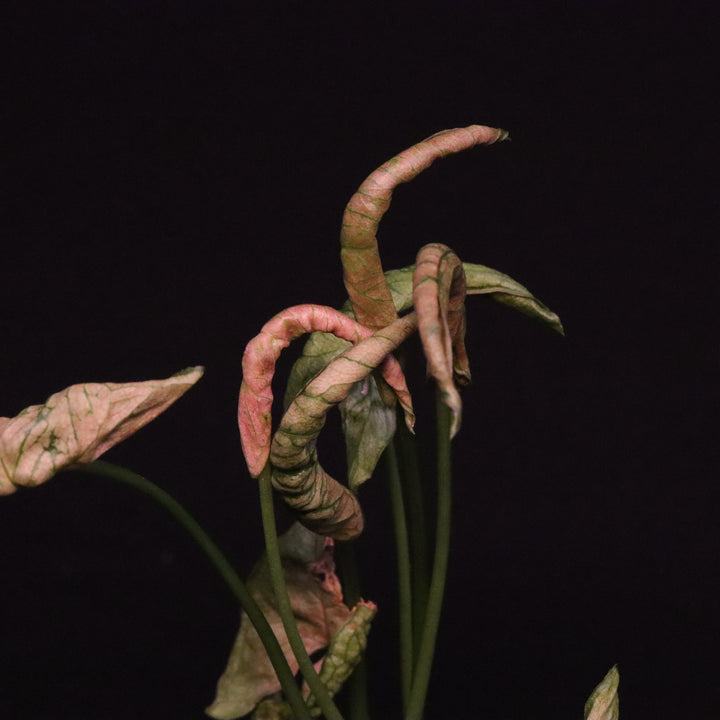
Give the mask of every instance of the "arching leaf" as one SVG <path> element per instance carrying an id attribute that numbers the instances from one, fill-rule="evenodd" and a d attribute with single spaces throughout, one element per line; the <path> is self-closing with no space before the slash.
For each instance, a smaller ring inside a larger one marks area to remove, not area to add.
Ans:
<path id="1" fill-rule="evenodd" d="M 394 304 L 385 279 L 379 254 L 376 233 L 380 220 L 390 205 L 393 191 L 399 184 L 411 181 L 437 159 L 478 145 L 491 144 L 508 137 L 504 130 L 476 125 L 467 127 L 441 131 L 402 152 L 379 167 L 363 182 L 346 207 L 342 222 L 341 241 L 341 254 L 346 288 L 356 317 L 363 325 L 376 329 L 388 325 L 396 316 Z"/>
<path id="2" fill-rule="evenodd" d="M 345 345 L 355 343 L 372 335 L 372 331 L 364 327 L 348 316 L 332 308 L 311 304 L 289 307 L 279 313 L 264 325 L 259 334 L 248 343 L 243 358 L 243 376 L 238 405 L 238 420 L 243 450 L 250 473 L 254 477 L 259 476 L 268 459 L 271 435 L 271 411 L 273 396 L 271 384 L 277 359 L 290 342 L 304 334 L 319 331 L 325 336 L 338 338 Z M 405 388 L 404 377 L 396 361 L 391 357 L 382 369 L 389 384 Z"/>
<path id="3" fill-rule="evenodd" d="M 416 314 L 412 313 L 397 320 L 351 348 L 335 359 L 302 390 L 289 406 L 272 441 L 270 457 L 273 484 L 289 506 L 298 514 L 298 519 L 312 530 L 339 540 L 352 539 L 362 531 L 363 519 L 359 503 L 352 492 L 329 475 L 318 462 L 316 443 L 329 409 L 343 400 L 353 384 L 365 378 L 417 328 Z M 406 404 L 410 398 L 396 385 L 394 389 L 402 406 Z"/>
<path id="4" fill-rule="evenodd" d="M 457 376 L 464 383 L 468 382 L 470 375 L 464 345 L 464 317 L 463 304 L 466 292 L 463 266 L 456 254 L 447 246 L 437 243 L 424 246 L 418 253 L 413 279 L 413 300 L 418 317 L 418 326 L 428 365 L 428 372 L 436 381 L 444 403 L 450 408 L 453 416 L 451 438 L 457 433 L 460 423 L 462 403 L 454 381 Z"/>

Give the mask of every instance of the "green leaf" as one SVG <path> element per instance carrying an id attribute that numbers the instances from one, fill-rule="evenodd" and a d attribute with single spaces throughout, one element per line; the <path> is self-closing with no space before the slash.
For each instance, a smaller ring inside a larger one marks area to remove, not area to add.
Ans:
<path id="1" fill-rule="evenodd" d="M 331 696 L 335 695 L 342 687 L 361 660 L 366 647 L 371 623 L 378 609 L 374 603 L 361 600 L 353 609 L 350 617 L 340 629 L 334 634 L 328 651 L 324 658 L 319 675 Z M 311 694 L 307 701 L 313 715 L 319 715 L 319 709 L 314 704 L 314 699 Z"/>
<path id="2" fill-rule="evenodd" d="M 373 375 L 369 375 L 365 380 L 353 384 L 347 397 L 339 406 L 341 413 L 346 444 L 348 468 L 348 483 L 351 490 L 356 493 L 358 487 L 371 477 L 380 458 L 394 435 L 396 428 L 396 413 L 394 407 L 389 407 L 383 400 L 378 389 L 377 383 Z"/>
<path id="3" fill-rule="evenodd" d="M 598 686 L 593 691 L 587 701 L 584 708 L 584 716 L 585 720 L 619 720 L 619 697 L 618 693 L 619 679 L 619 674 L 617 666 L 613 666 Z"/>

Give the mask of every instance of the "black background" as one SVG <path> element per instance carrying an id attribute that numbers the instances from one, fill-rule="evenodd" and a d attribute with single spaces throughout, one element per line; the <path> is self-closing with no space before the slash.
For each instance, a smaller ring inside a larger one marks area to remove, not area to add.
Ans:
<path id="1" fill-rule="evenodd" d="M 162 378 L 188 365 L 205 365 L 205 379 L 164 416 L 106 456 L 155 480 L 194 512 L 245 575 L 262 549 L 256 488 L 244 469 L 235 421 L 242 349 L 266 319 L 285 306 L 305 301 L 338 306 L 344 299 L 337 240 L 343 206 L 366 175 L 386 159 L 437 130 L 477 123 L 509 128 L 513 141 L 447 159 L 398 192 L 378 234 L 385 268 L 409 265 L 421 244 L 445 241 L 464 259 L 497 268 L 526 285 L 563 317 L 566 339 L 479 297 L 469 300 L 469 350 L 475 383 L 464 392 L 464 426 L 455 444 L 453 557 L 427 718 L 580 718 L 585 697 L 613 663 L 619 663 L 624 718 L 717 718 L 720 705 L 719 673 L 717 452 L 710 436 L 717 399 L 717 21 L 712 3 L 608 3 L 385 3 L 291 2 L 3 3 L 7 87 L 9 212 L 3 224 L 0 292 L 2 415 L 11 416 L 73 382 Z M 40 488 L 0 499 L 0 717 L 27 720 L 79 718 L 202 718 L 236 632 L 237 610 L 228 592 L 173 521 L 125 487 L 70 472 Z M 363 559 L 364 594 L 381 605 L 369 648 L 374 718 L 398 716 L 394 558 L 386 489 L 380 474 L 361 491 L 369 529 L 357 545 Z M 419 433 L 432 432 L 431 394 L 419 361 L 414 383 Z M 336 420 L 320 441 L 329 468 L 343 474 Z"/>

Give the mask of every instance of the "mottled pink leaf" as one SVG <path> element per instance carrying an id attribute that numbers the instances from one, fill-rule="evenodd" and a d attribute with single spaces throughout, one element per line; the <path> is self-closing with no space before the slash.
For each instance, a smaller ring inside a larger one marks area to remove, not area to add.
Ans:
<path id="1" fill-rule="evenodd" d="M 382 165 L 365 180 L 348 203 L 343 217 L 341 236 L 341 251 L 346 287 L 357 320 L 364 325 L 376 329 L 388 325 L 396 316 L 393 301 L 385 279 L 379 254 L 376 233 L 380 220 L 390 205 L 393 191 L 397 185 L 411 180 L 428 167 L 437 159 L 482 144 L 491 144 L 507 137 L 507 133 L 499 129 L 473 125 L 468 127 L 442 131 L 411 147 Z"/>
<path id="2" fill-rule="evenodd" d="M 291 342 L 304 334 L 317 331 L 330 334 L 352 343 L 372 335 L 372 331 L 341 312 L 332 308 L 311 304 L 289 307 L 275 316 L 263 326 L 260 333 L 247 345 L 243 358 L 243 377 L 238 406 L 238 420 L 243 450 L 250 473 L 254 477 L 259 476 L 268 458 L 271 435 L 272 381 L 276 362 L 282 352 Z M 381 369 L 385 379 L 396 391 L 404 408 L 409 409 L 410 415 L 408 421 L 412 426 L 411 403 L 402 371 L 394 358 L 390 357 Z"/>
<path id="3" fill-rule="evenodd" d="M 17 486 L 35 486 L 46 481 L 59 471 L 69 466 L 90 462 L 158 416 L 199 380 L 203 373 L 203 368 L 194 366 L 166 379 L 124 383 L 91 383 L 74 385 L 51 396 L 44 404 L 28 407 L 13 419 L 0 418 L 0 494 L 11 494 Z"/>
<path id="4" fill-rule="evenodd" d="M 456 377 L 466 384 L 470 376 L 464 344 L 464 303 L 466 288 L 463 264 L 451 249 L 441 244 L 431 244 L 425 246 L 419 251 L 413 276 L 413 299 L 418 317 L 418 327 L 428 364 L 428 371 L 437 382 L 443 401 L 451 409 L 453 416 L 451 432 L 453 438 L 460 426 L 462 403 L 454 381 Z"/>
<path id="5" fill-rule="evenodd" d="M 352 385 L 366 377 L 418 327 L 415 313 L 410 313 L 357 344 L 335 359 L 302 390 L 289 406 L 272 441 L 270 457 L 273 484 L 289 506 L 297 513 L 301 522 L 314 531 L 341 540 L 352 539 L 363 530 L 363 517 L 357 498 L 349 489 L 330 476 L 320 465 L 317 458 L 316 443 L 329 409 L 343 400 Z M 405 393 L 395 386 L 401 404 L 407 401 Z"/>

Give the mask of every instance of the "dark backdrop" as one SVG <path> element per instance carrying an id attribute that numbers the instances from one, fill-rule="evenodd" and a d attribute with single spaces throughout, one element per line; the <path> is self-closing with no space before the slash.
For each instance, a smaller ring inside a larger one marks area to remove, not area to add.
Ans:
<path id="1" fill-rule="evenodd" d="M 398 192 L 379 233 L 385 268 L 407 265 L 424 242 L 446 241 L 466 260 L 494 266 L 525 284 L 563 317 L 566 339 L 479 297 L 469 300 L 469 350 L 475 384 L 464 392 L 464 426 L 455 444 L 453 556 L 428 718 L 580 718 L 585 697 L 613 663 L 621 665 L 623 715 L 628 718 L 714 718 L 718 707 L 718 484 L 711 424 L 717 401 L 716 283 L 717 27 L 713 3 L 487 3 L 153 2 L 33 3 L 3 3 L 7 72 L 9 214 L 2 225 L 2 415 L 10 416 L 73 382 L 158 378 L 195 363 L 207 367 L 203 381 L 156 422 L 106 456 L 161 483 L 197 515 L 244 574 L 262 549 L 256 489 L 243 467 L 235 421 L 242 349 L 266 319 L 286 305 L 308 301 L 336 305 L 344 299 L 337 240 L 342 208 L 364 177 L 386 159 L 439 129 L 477 123 L 508 127 L 513 141 L 447 159 Z M 0 716 L 23 720 L 97 718 L 200 719 L 225 662 L 238 622 L 233 600 L 183 533 L 148 501 L 111 482 L 68 473 L 40 488 L 0 499 Z M 390 717 L 397 706 L 395 650 L 379 638 L 395 635 L 394 562 L 386 488 L 379 474 L 361 491 L 369 528 L 360 542 L 365 594 L 382 608 L 370 641 L 375 718 Z M 431 390 L 420 373 L 414 379 L 419 431 L 432 431 Z M 343 473 L 335 422 L 320 446 L 331 469 Z"/>

